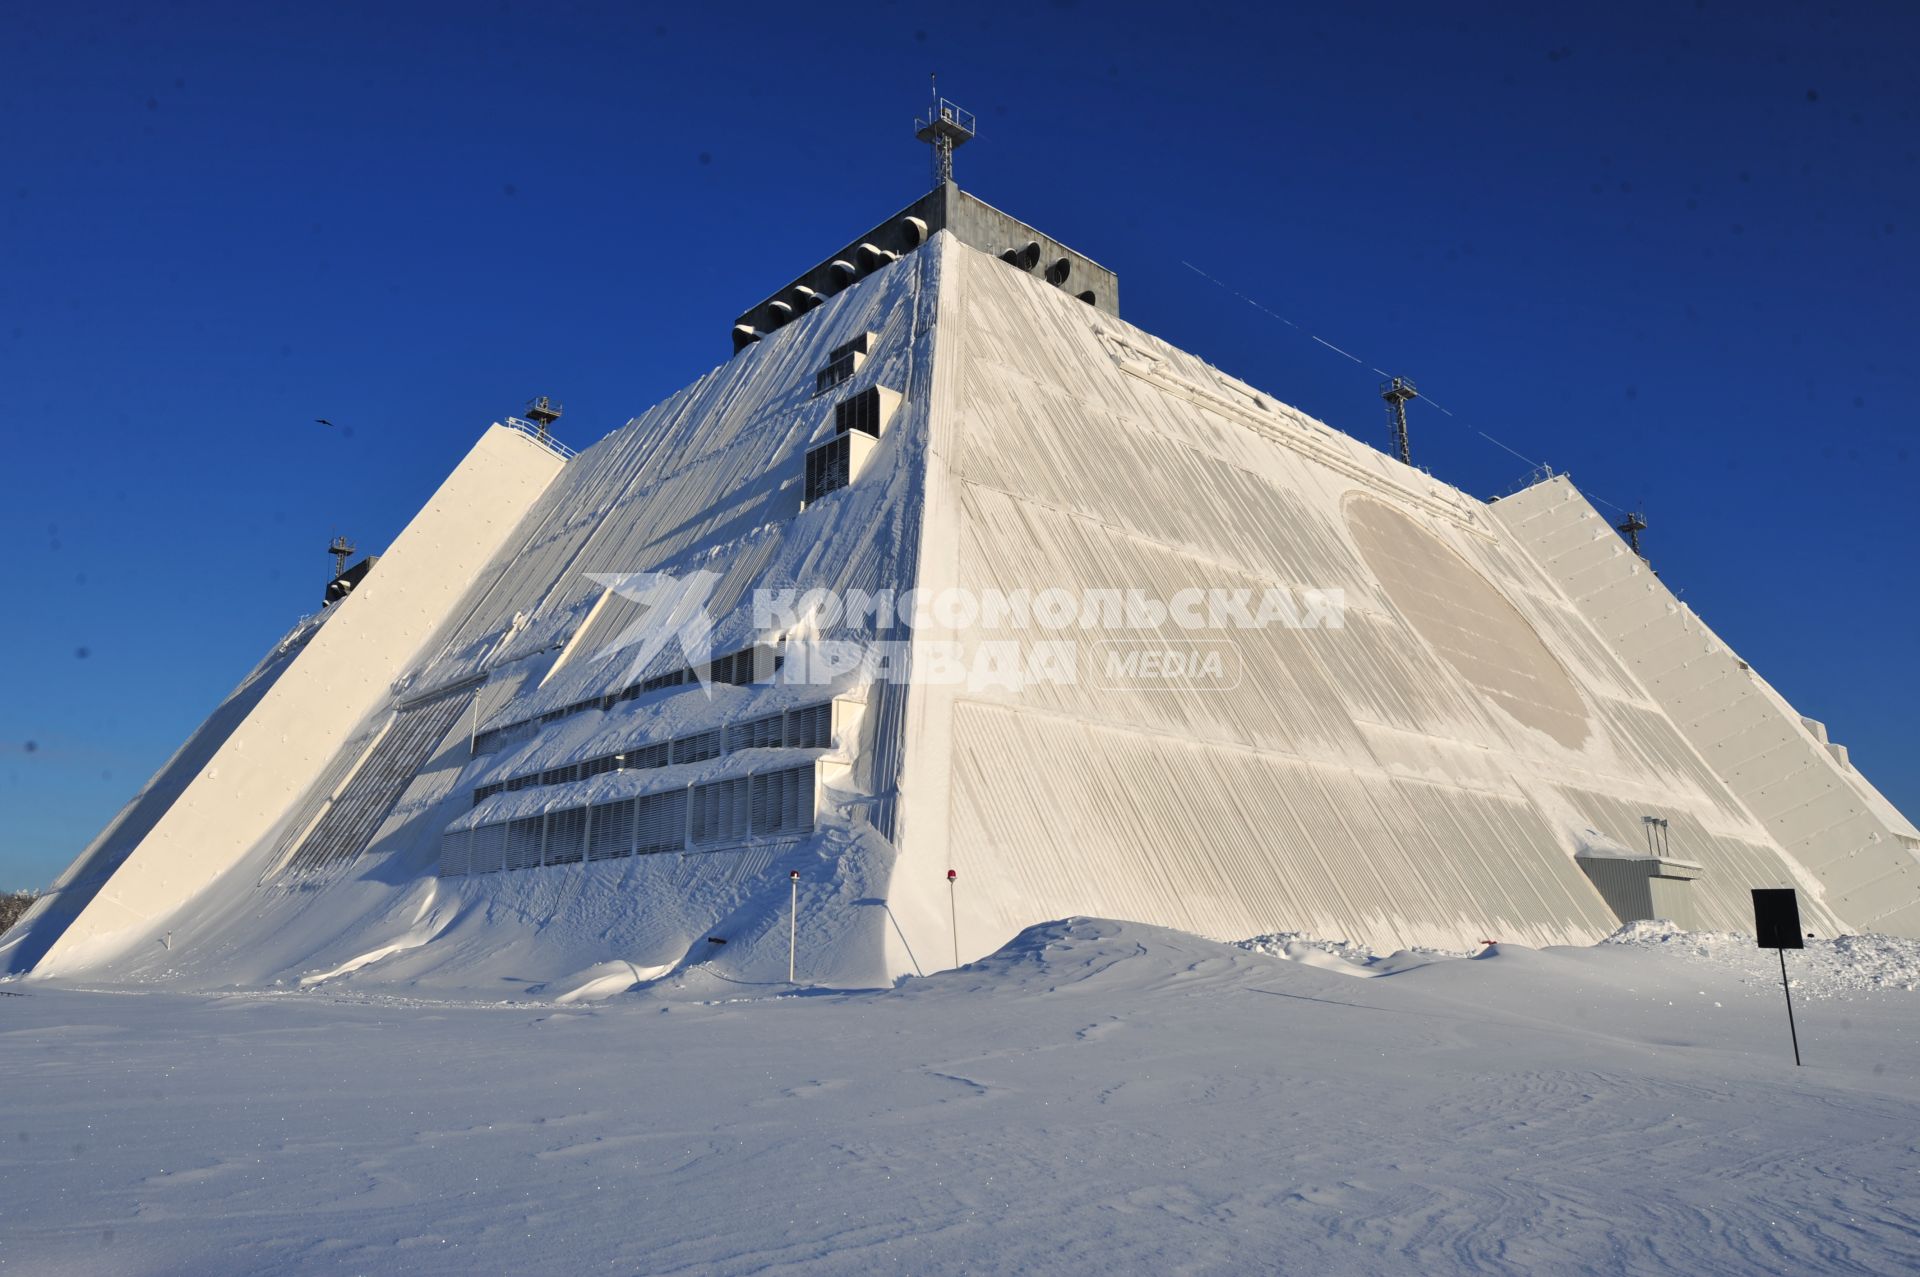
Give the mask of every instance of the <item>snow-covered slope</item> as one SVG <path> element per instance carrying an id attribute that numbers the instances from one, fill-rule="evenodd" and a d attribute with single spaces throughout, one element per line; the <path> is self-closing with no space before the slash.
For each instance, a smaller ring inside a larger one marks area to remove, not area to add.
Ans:
<path id="1" fill-rule="evenodd" d="M 1088 1273 L 1891 1274 L 1920 1268 L 1920 1002 L 1909 992 L 1853 990 L 1848 1000 L 1800 999 L 1805 1069 L 1792 1067 L 1779 992 L 1679 946 L 1617 945 L 1397 961 L 1394 974 L 1370 980 L 1151 927 L 1082 919 L 1036 927 L 974 965 L 876 992 L 799 992 L 701 967 L 597 1004 L 502 982 L 497 1001 L 459 1004 L 321 989 L 221 996 L 90 994 L 50 981 L 0 1001 L 1 1269 L 25 1272 L 226 1274 L 247 1272 Z"/>

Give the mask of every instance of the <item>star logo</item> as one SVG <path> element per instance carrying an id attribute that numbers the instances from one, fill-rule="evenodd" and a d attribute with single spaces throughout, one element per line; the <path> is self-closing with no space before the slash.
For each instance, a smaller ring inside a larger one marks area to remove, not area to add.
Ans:
<path id="1" fill-rule="evenodd" d="M 707 667 L 712 655 L 712 618 L 707 606 L 722 577 L 717 573 L 699 569 L 681 576 L 666 572 L 588 573 L 589 578 L 617 596 L 644 605 L 646 610 L 592 658 L 599 662 L 623 655 L 628 662 L 627 681 L 637 680 L 669 645 L 677 642 L 681 654 L 703 685 L 708 682 Z"/>

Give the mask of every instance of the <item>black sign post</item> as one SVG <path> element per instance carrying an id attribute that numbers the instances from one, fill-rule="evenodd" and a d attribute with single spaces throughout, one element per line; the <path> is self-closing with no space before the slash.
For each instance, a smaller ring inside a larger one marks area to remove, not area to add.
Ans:
<path id="1" fill-rule="evenodd" d="M 1790 888 L 1752 889 L 1758 947 L 1775 947 L 1779 954 L 1783 988 L 1785 995 L 1796 1066 L 1801 1065 L 1784 957 L 1785 948 L 1803 949 L 1804 945 L 1801 935 L 1795 891 Z"/>

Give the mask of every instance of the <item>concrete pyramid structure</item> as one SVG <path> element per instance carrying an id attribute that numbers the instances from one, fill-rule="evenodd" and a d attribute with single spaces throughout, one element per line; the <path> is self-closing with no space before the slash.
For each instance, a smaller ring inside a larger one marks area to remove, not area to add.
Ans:
<path id="1" fill-rule="evenodd" d="M 364 982 L 579 997 L 699 963 L 731 979 L 784 980 L 793 899 L 803 979 L 861 985 L 977 958 L 1036 921 L 1084 913 L 1170 925 L 1221 939 L 1292 930 L 1376 947 L 1589 942 L 1640 916 L 1729 931 L 1749 926 L 1749 887 L 1797 886 L 1808 930 L 1920 933 L 1920 835 L 1831 743 L 1669 592 L 1563 476 L 1489 504 L 1390 458 L 1122 321 L 1112 272 L 946 184 L 741 316 L 733 358 L 576 456 L 515 420 L 492 426 L 351 595 L 297 624 L 4 940 L 0 960 L 10 972 L 217 984 Z"/>

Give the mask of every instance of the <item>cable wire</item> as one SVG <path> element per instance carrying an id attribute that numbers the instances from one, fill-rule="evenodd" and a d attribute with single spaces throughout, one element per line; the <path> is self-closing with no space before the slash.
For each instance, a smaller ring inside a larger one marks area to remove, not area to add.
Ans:
<path id="1" fill-rule="evenodd" d="M 1392 376 L 1358 356 L 1327 340 L 1255 299 L 1239 291 L 1192 263 L 1182 259 L 1183 266 L 1255 309 L 1301 333 L 1320 345 L 1371 371 L 1385 380 Z M 1424 403 L 1469 429 L 1485 440 L 1538 470 L 1542 465 L 1510 445 L 1458 416 L 1454 412 L 1435 401 L 1424 390 L 1413 402 Z M 1582 487 L 1582 494 L 1624 515 L 1628 512 L 1622 507 Z"/>

